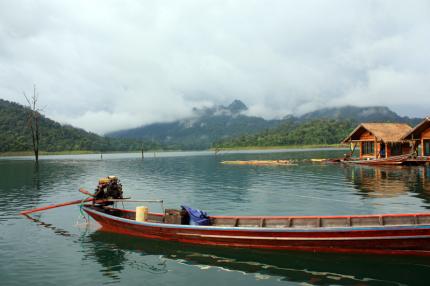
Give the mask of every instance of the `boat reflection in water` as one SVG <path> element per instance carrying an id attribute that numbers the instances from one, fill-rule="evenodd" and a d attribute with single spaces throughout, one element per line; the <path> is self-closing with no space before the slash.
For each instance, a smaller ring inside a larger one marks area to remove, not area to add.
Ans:
<path id="1" fill-rule="evenodd" d="M 234 271 L 246 275 L 251 275 L 258 279 L 273 279 L 298 283 L 305 283 L 313 285 L 377 285 L 422 284 L 422 277 L 427 277 L 430 264 L 425 258 L 416 257 L 412 258 L 373 256 L 328 254 L 293 252 L 277 252 L 228 248 L 218 248 L 189 245 L 130 237 L 118 234 L 96 231 L 81 238 L 84 246 L 85 259 L 94 260 L 100 264 L 104 275 L 114 280 L 121 280 L 121 273 L 130 268 L 157 274 L 164 275 L 176 265 L 184 264 L 188 266 L 195 266 L 195 271 L 203 271 L 214 268 L 220 271 Z"/>
<path id="2" fill-rule="evenodd" d="M 430 203 L 430 167 L 413 167 L 391 166 L 346 166 L 344 169 L 346 178 L 353 183 L 354 187 L 359 190 L 359 194 L 372 198 L 386 198 L 395 197 L 403 195 L 407 192 L 416 193 L 418 197 L 422 198 L 426 203 Z"/>
<path id="3" fill-rule="evenodd" d="M 122 272 L 128 267 L 142 271 L 158 274 L 166 273 L 167 271 L 166 259 L 161 257 L 155 258 L 151 256 L 155 254 L 148 252 L 145 250 L 150 247 L 151 242 L 141 241 L 145 245 L 145 249 L 136 249 L 132 246 L 134 245 L 133 240 L 127 237 L 118 237 L 109 233 L 103 233 L 98 231 L 89 235 L 81 237 L 81 241 L 85 247 L 84 260 L 94 260 L 102 266 L 101 271 L 103 275 L 112 279 L 113 280 L 120 280 L 120 273 Z M 130 251 L 135 251 L 141 255 L 139 261 L 131 258 Z M 129 247 L 125 247 L 124 243 L 129 244 Z M 149 256 L 146 260 L 145 256 Z"/>

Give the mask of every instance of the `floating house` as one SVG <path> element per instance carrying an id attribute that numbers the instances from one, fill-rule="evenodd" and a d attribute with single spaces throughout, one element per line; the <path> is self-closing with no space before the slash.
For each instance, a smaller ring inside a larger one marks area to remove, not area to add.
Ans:
<path id="1" fill-rule="evenodd" d="M 357 128 L 352 131 L 350 135 L 343 140 L 342 143 L 349 143 L 353 146 L 352 151 L 353 153 L 358 144 L 360 151 L 359 155 L 360 159 L 374 159 L 387 158 L 395 156 L 410 154 L 412 150 L 411 142 L 403 139 L 404 135 L 411 131 L 413 129 L 409 125 L 401 123 L 362 123 Z"/>
<path id="2" fill-rule="evenodd" d="M 421 145 L 421 153 L 420 155 L 424 157 L 430 157 L 430 117 L 426 117 L 424 120 L 411 130 L 405 134 L 402 138 L 404 140 L 410 140 L 414 143 L 416 149 L 419 145 Z"/>

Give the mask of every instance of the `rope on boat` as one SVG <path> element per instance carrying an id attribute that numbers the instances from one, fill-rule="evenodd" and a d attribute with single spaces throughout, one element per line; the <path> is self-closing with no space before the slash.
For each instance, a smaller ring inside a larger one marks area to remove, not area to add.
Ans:
<path id="1" fill-rule="evenodd" d="M 80 204 L 79 207 L 80 212 L 80 216 L 78 216 L 76 223 L 77 226 L 79 224 L 79 220 L 82 219 L 83 219 L 84 223 L 88 223 L 89 222 L 89 218 L 86 217 L 84 212 L 83 209 L 84 204 L 86 199 L 83 199 Z"/>

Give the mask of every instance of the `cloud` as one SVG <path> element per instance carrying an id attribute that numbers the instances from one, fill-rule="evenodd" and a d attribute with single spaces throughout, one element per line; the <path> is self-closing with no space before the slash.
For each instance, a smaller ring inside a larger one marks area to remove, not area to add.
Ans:
<path id="1" fill-rule="evenodd" d="M 368 105 L 387 105 L 404 114 L 422 116 L 427 111 L 422 105 L 428 105 L 430 74 L 430 6 L 427 1 L 304 1 L 151 1 L 40 1 L 36 2 L 20 0 L 11 2 L 0 2 L 0 97 L 23 103 L 22 91 L 30 92 L 33 83 L 37 84 L 41 101 L 47 116 L 99 133 L 160 121 L 168 121 L 190 115 L 192 107 L 210 104 L 227 104 L 235 98 L 243 100 L 250 108 L 250 114 L 277 118 L 292 112 L 298 114 L 323 107 L 347 104 Z"/>

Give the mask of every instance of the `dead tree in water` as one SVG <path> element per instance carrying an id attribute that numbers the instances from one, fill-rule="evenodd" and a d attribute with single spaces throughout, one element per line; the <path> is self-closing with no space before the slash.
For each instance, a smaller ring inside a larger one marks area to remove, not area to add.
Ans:
<path id="1" fill-rule="evenodd" d="M 36 87 L 34 84 L 33 89 L 33 95 L 29 98 L 24 92 L 24 97 L 25 97 L 29 106 L 29 111 L 27 121 L 27 125 L 31 132 L 32 144 L 36 162 L 38 162 L 39 154 L 39 142 L 40 134 L 39 127 L 40 109 L 37 107 L 38 95 L 36 91 Z"/>

